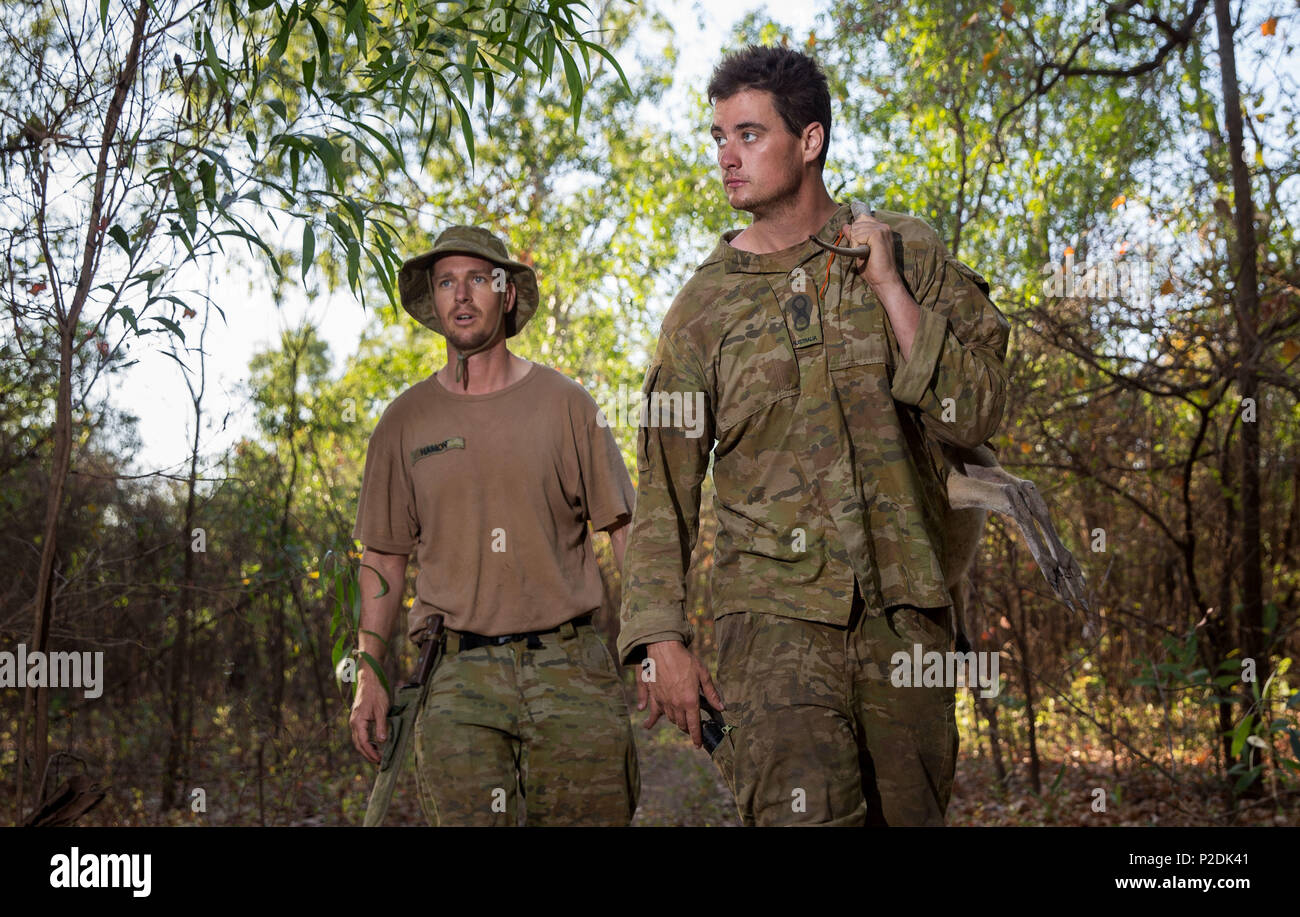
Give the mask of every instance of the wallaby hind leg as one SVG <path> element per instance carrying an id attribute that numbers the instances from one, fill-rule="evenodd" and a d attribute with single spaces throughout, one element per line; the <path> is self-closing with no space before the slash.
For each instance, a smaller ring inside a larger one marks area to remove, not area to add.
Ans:
<path id="1" fill-rule="evenodd" d="M 971 651 L 972 647 L 970 640 L 970 623 L 967 618 L 967 611 L 971 586 L 969 578 L 964 577 L 949 590 L 953 602 L 952 609 L 955 631 L 955 647 L 956 651 L 963 654 Z"/>
<path id="2" fill-rule="evenodd" d="M 945 584 L 951 599 L 956 647 L 961 652 L 969 651 L 969 624 L 966 617 L 970 586 L 968 573 L 972 568 L 979 549 L 988 513 L 983 507 L 952 509 L 945 520 L 944 543 Z"/>

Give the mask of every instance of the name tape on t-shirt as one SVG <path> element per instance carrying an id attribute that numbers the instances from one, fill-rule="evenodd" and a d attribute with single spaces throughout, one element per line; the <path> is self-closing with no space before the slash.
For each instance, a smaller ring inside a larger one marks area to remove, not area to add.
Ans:
<path id="1" fill-rule="evenodd" d="M 449 438 L 438 443 L 428 445 L 412 450 L 411 455 L 412 465 L 425 457 L 442 453 L 452 449 L 465 449 L 465 438 L 457 436 Z"/>

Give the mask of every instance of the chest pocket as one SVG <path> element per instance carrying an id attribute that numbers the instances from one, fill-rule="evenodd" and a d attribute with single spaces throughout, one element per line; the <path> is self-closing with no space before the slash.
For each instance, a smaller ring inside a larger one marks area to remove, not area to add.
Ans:
<path id="1" fill-rule="evenodd" d="M 891 342 L 886 326 L 886 315 L 883 306 L 860 277 L 846 278 L 846 285 L 834 308 L 829 312 L 826 331 L 829 367 L 833 370 L 867 364 L 885 364 L 892 368 Z"/>
<path id="2" fill-rule="evenodd" d="M 886 364 L 888 377 L 892 378 L 897 361 L 898 349 L 883 306 L 863 278 L 842 265 L 833 277 L 827 298 L 832 305 L 828 310 L 826 335 L 829 367 L 833 370 L 861 365 Z M 906 285 L 905 252 L 900 235 L 894 231 L 894 257 Z"/>
<path id="3" fill-rule="evenodd" d="M 799 374 L 798 365 L 784 315 L 773 304 L 763 303 L 745 318 L 729 328 L 721 343 L 717 376 L 718 398 L 716 413 L 719 437 L 759 411 L 785 398 L 797 396 L 799 392 Z"/>

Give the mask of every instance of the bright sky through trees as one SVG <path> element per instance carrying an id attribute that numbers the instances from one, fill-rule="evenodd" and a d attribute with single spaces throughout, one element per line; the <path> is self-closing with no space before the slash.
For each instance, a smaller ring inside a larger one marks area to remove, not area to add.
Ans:
<path id="1" fill-rule="evenodd" d="M 298 283 L 287 284 L 284 301 L 277 307 L 265 281 L 264 267 L 259 261 L 250 274 L 248 254 L 232 248 L 239 257 L 228 261 L 213 259 L 208 277 L 194 271 L 188 281 L 192 289 L 203 291 L 210 282 L 212 295 L 227 313 L 226 324 L 214 313 L 207 332 L 209 398 L 206 412 L 213 425 L 202 432 L 203 454 L 211 458 L 254 429 L 247 393 L 241 389 L 248 377 L 248 361 L 255 351 L 278 345 L 282 330 L 300 325 L 305 318 L 317 324 L 337 366 L 352 353 L 379 300 L 363 308 L 346 289 L 323 292 L 309 303 Z M 140 361 L 105 386 L 114 405 L 137 416 L 142 447 L 135 457 L 139 474 L 154 471 L 174 473 L 188 462 L 190 437 L 185 431 L 192 422 L 193 409 L 176 363 L 151 345 L 164 340 L 158 336 L 134 344 L 129 356 Z M 721 46 L 732 33 L 732 26 L 747 13 L 764 10 L 764 4 L 731 0 L 702 4 L 679 0 L 659 4 L 675 30 L 679 53 L 670 105 L 657 114 L 666 129 L 698 133 L 701 145 L 707 143 L 707 132 L 692 124 L 684 124 L 690 92 L 702 93 Z M 766 7 L 766 13 L 791 29 L 795 35 L 807 34 L 818 9 L 811 6 L 778 4 Z M 444 347 L 441 339 L 430 334 L 430 372 L 443 362 Z M 631 77 L 636 64 L 628 62 L 624 64 Z M 284 246 L 292 247 L 297 239 L 284 238 Z M 538 265 L 545 283 L 547 265 Z M 653 38 L 644 50 L 658 47 Z"/>

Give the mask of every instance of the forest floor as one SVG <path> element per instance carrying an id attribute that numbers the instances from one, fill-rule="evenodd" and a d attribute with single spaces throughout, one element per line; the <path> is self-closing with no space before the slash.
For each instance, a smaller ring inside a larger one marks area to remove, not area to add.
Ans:
<path id="1" fill-rule="evenodd" d="M 73 773 L 85 773 L 108 790 L 103 802 L 78 822 L 87 825 L 358 825 L 362 820 L 374 770 L 351 748 L 345 718 L 323 729 L 318 720 L 289 717 L 277 740 L 256 718 L 219 706 L 216 717 L 196 733 L 191 783 L 182 792 L 183 805 L 159 815 L 164 743 L 150 739 L 164 734 L 153 710 L 81 722 L 79 729 L 52 736 L 51 748 L 60 751 L 49 783 L 55 787 Z M 1001 752 L 1008 775 L 1004 784 L 998 781 L 985 736 L 974 736 L 965 726 L 947 820 L 951 826 L 1300 825 L 1300 786 L 1284 770 L 1258 797 L 1234 801 L 1208 752 L 1198 755 L 1200 765 L 1158 766 L 1120 748 L 1118 760 L 1102 745 L 1068 746 L 1067 729 L 1040 728 L 1039 792 L 1034 791 L 1025 743 L 1002 742 Z M 636 826 L 738 826 L 734 804 L 709 756 L 663 719 L 651 732 L 640 728 L 646 714 L 632 711 L 642 783 Z M 0 823 L 13 819 L 15 719 L 0 715 Z M 388 825 L 425 825 L 416 793 L 413 753 L 394 793 Z"/>
<path id="2" fill-rule="evenodd" d="M 972 752 L 965 735 L 947 816 L 949 826 L 1143 826 L 1300 825 L 1300 792 L 1280 793 L 1276 803 L 1268 794 L 1257 800 L 1242 800 L 1234 814 L 1230 795 L 1211 771 L 1197 771 L 1181 774 L 1176 789 L 1166 776 L 1137 764 L 1121 763 L 1121 778 L 1116 780 L 1108 764 L 1044 759 L 1040 761 L 1040 793 L 1034 793 L 1029 782 L 1030 760 L 1020 760 L 1001 791 L 991 759 Z M 642 795 L 635 825 L 739 825 L 735 807 L 715 767 L 703 750 L 696 749 L 673 726 L 658 725 L 649 735 L 638 727 L 638 747 L 642 771 Z M 1105 793 L 1105 811 L 1098 811 L 1100 794 Z"/>

